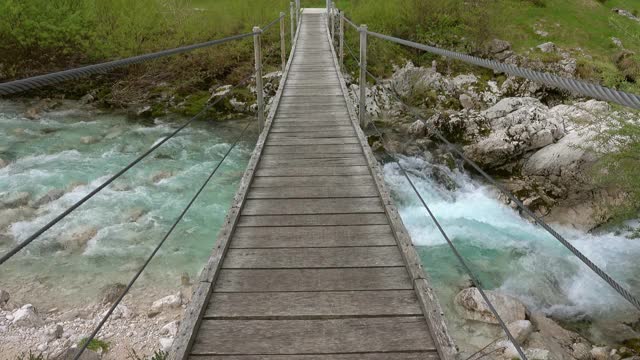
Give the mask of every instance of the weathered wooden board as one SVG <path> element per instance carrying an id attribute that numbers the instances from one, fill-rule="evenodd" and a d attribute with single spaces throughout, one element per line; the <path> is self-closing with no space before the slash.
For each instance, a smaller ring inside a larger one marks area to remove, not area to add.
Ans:
<path id="1" fill-rule="evenodd" d="M 292 187 L 262 188 L 252 188 L 248 195 L 248 199 L 296 199 L 294 198 L 305 199 L 334 198 L 351 198 L 374 197 L 379 195 L 374 185 L 366 185 L 364 186 L 314 186 Z"/>
<path id="2" fill-rule="evenodd" d="M 326 159 L 349 158 L 358 158 L 363 156 L 363 154 L 351 153 L 346 154 L 336 153 L 284 153 L 278 154 L 263 155 L 261 160 L 277 160 L 300 159 Z"/>
<path id="3" fill-rule="evenodd" d="M 389 246 L 396 245 L 391 229 L 388 225 L 371 225 L 369 226 L 334 226 L 312 227 L 254 227 L 238 228 L 235 233 L 230 248 L 282 248 L 310 247 L 363 246 Z"/>
<path id="4" fill-rule="evenodd" d="M 268 145 L 286 146 L 319 145 L 336 145 L 355 144 L 359 144 L 359 140 L 355 137 L 340 137 L 336 138 L 307 138 L 297 139 L 293 138 L 266 141 Z"/>
<path id="5" fill-rule="evenodd" d="M 351 137 L 355 137 L 355 132 L 351 129 L 347 130 L 329 130 L 317 132 L 310 132 L 304 131 L 284 133 L 269 133 L 268 141 L 272 140 L 275 141 L 289 139 L 301 139 L 324 138 L 332 138 Z"/>
<path id="6" fill-rule="evenodd" d="M 408 290 L 413 288 L 407 272 L 404 267 L 393 268 L 389 267 L 381 268 L 350 268 L 328 269 L 222 269 L 216 285 L 214 292 L 271 292 L 294 291 L 329 291 L 362 290 Z"/>
<path id="7" fill-rule="evenodd" d="M 256 176 L 304 176 L 325 175 L 329 176 L 344 175 L 365 175 L 370 174 L 369 168 L 366 166 L 346 166 L 328 167 L 306 166 L 298 166 L 300 167 L 293 166 L 289 167 L 281 166 L 280 167 L 266 168 L 258 169 Z"/>
<path id="8" fill-rule="evenodd" d="M 280 123 L 273 126 L 271 133 L 279 133 L 302 132 L 300 131 L 308 132 L 312 132 L 339 131 L 347 131 L 352 129 L 351 126 L 342 125 L 341 123 L 331 126 L 325 124 L 303 123 L 290 123 L 284 124 Z"/>
<path id="9" fill-rule="evenodd" d="M 371 197 L 367 198 L 339 198 L 317 199 L 265 199 L 247 200 L 241 214 L 244 215 L 287 215 L 291 214 L 295 215 L 300 214 L 337 214 L 346 213 L 350 214 L 361 213 L 383 213 L 384 211 L 382 204 L 379 197 Z"/>
<path id="10" fill-rule="evenodd" d="M 382 225 L 389 224 L 384 214 L 375 213 L 373 214 L 335 214 L 313 215 L 283 215 L 261 216 L 242 216 L 238 224 L 239 228 L 249 226 L 255 227 L 276 226 L 325 226 L 348 225 Z"/>
<path id="11" fill-rule="evenodd" d="M 189 357 L 189 360 L 434 360 L 439 359 L 437 352 L 433 351 L 427 352 L 397 352 L 375 353 L 332 354 L 300 355 L 232 355 L 203 355 Z"/>
<path id="12" fill-rule="evenodd" d="M 364 166 L 366 163 L 364 158 L 357 155 L 351 157 L 347 157 L 331 158 L 309 159 L 280 159 L 271 157 L 268 159 L 262 159 L 259 165 L 259 169 L 266 169 L 282 167 L 295 167 L 299 168 L 304 167 L 339 167 Z"/>
<path id="13" fill-rule="evenodd" d="M 274 354 L 335 353 L 391 351 L 422 351 L 434 349 L 434 344 L 428 333 L 427 324 L 422 316 L 402 317 L 313 320 L 249 320 L 245 321 L 223 320 L 203 320 L 200 331 L 192 350 L 192 355 L 205 354 Z"/>
<path id="14" fill-rule="evenodd" d="M 334 292 L 300 292 L 258 293 L 214 293 L 210 301 L 205 315 L 205 319 L 223 319 L 228 318 L 239 319 L 248 318 L 252 319 L 309 318 L 316 318 L 314 319 L 365 316 L 399 316 L 422 315 L 422 311 L 418 303 L 414 290 L 399 290 L 397 291 L 356 291 Z"/>
<path id="15" fill-rule="evenodd" d="M 370 176 L 364 175 L 346 175 L 344 176 L 304 176 L 282 177 L 255 177 L 252 186 L 255 187 L 265 187 L 310 186 L 319 186 L 364 185 L 369 185 L 373 184 L 373 180 Z"/>
<path id="16" fill-rule="evenodd" d="M 375 267 L 387 267 L 404 266 L 403 260 L 396 245 L 386 247 L 345 247 L 323 248 L 285 248 L 263 249 L 230 249 L 227 254 L 223 263 L 223 268 L 233 269 L 304 268 L 308 269 L 317 268 L 352 268 Z"/>
<path id="17" fill-rule="evenodd" d="M 362 148 L 357 144 L 347 144 L 343 145 L 329 145 L 287 146 L 265 145 L 264 152 L 265 155 L 288 153 L 323 153 L 358 154 L 362 154 Z"/>

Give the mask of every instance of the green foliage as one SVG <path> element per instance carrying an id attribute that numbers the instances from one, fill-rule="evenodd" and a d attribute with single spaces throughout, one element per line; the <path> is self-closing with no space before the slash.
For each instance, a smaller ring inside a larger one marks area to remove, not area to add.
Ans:
<path id="1" fill-rule="evenodd" d="M 46 360 L 46 359 L 41 353 L 36 355 L 29 351 L 28 355 L 26 354 L 22 354 L 16 357 L 16 360 Z"/>
<path id="2" fill-rule="evenodd" d="M 97 352 L 101 350 L 103 352 L 107 352 L 109 349 L 110 345 L 108 342 L 98 339 L 93 338 L 89 343 L 87 347 L 88 350 L 96 351 Z M 87 342 L 87 338 L 83 338 L 79 341 L 78 346 L 81 347 Z"/>
<path id="3" fill-rule="evenodd" d="M 623 204 L 614 208 L 614 221 L 620 221 L 635 215 L 639 209 L 640 199 L 640 127 L 637 120 L 637 113 L 634 119 L 618 116 L 613 116 L 606 123 L 603 118 L 596 121 L 600 128 L 595 137 L 595 145 L 588 148 L 593 151 L 597 152 L 600 156 L 592 170 L 594 178 L 599 185 L 621 190 L 628 195 Z"/>
<path id="4" fill-rule="evenodd" d="M 130 360 L 164 360 L 168 359 L 168 353 L 160 350 L 154 352 L 154 354 L 149 358 L 141 357 L 137 354 L 135 350 L 131 349 L 127 358 Z"/>

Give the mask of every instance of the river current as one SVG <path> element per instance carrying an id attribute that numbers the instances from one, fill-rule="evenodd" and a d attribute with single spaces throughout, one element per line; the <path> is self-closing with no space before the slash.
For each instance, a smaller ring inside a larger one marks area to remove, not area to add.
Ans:
<path id="1" fill-rule="evenodd" d="M 100 287 L 117 282 L 126 283 L 159 241 L 246 123 L 248 119 L 230 122 L 201 121 L 187 128 L 115 183 L 82 206 L 3 266 L 0 272 L 0 288 L 7 288 L 15 299 L 48 308 L 79 305 L 96 300 Z M 600 340 L 611 340 L 606 322 L 629 320 L 637 312 L 544 230 L 521 218 L 517 212 L 499 202 L 492 190 L 461 171 L 437 168 L 453 181 L 445 187 L 437 180 L 429 159 L 403 157 L 402 162 L 410 171 L 418 188 L 455 244 L 487 289 L 496 289 L 519 298 L 530 310 L 543 312 Z M 83 110 L 58 110 L 46 113 L 38 120 L 25 119 L 23 105 L 11 102 L 0 102 L 0 157 L 10 163 L 0 170 L 0 194 L 29 193 L 31 203 L 52 190 L 64 191 L 63 197 L 37 207 L 35 212 L 11 224 L 0 237 L 0 254 L 27 237 L 173 130 L 177 119 L 161 119 L 144 123 L 131 121 L 122 115 Z M 136 285 L 134 294 L 175 289 L 186 274 L 193 280 L 206 261 L 245 168 L 257 136 L 253 126 L 249 136 L 235 149 Z M 481 333 L 461 320 L 452 304 L 455 294 L 470 283 L 453 254 L 395 165 L 384 164 L 385 178 L 446 313 L 455 337 L 468 339 L 471 332 L 476 346 L 482 346 L 498 334 L 493 330 Z M 637 295 L 640 285 L 640 240 L 629 239 L 623 231 L 595 235 L 564 228 L 558 228 L 576 247 Z M 88 243 L 73 243 L 87 233 L 92 235 Z"/>

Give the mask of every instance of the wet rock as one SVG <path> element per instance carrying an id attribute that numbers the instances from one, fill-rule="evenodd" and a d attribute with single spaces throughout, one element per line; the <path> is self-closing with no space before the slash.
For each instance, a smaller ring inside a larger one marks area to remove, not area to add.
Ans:
<path id="1" fill-rule="evenodd" d="M 533 326 L 530 321 L 526 320 L 518 320 L 507 324 L 507 327 L 514 338 L 520 343 L 524 343 L 533 332 Z"/>
<path id="2" fill-rule="evenodd" d="M 461 314 L 465 319 L 478 321 L 495 324 L 499 323 L 485 302 L 477 288 L 469 288 L 463 290 L 455 296 L 455 303 L 460 305 Z M 486 295 L 494 306 L 498 313 L 505 323 L 511 323 L 516 321 L 525 319 L 525 307 L 521 302 L 514 298 L 495 291 L 485 291 Z"/>
<path id="3" fill-rule="evenodd" d="M 136 116 L 141 117 L 151 117 L 153 113 L 153 110 L 151 106 L 144 106 L 136 111 Z"/>
<path id="4" fill-rule="evenodd" d="M 174 321 L 169 323 L 162 327 L 160 331 L 160 335 L 166 335 L 171 337 L 175 337 L 177 335 L 180 323 L 180 321 Z"/>
<path id="5" fill-rule="evenodd" d="M 35 210 L 31 208 L 25 207 L 20 207 L 20 208 L 0 210 L 0 230 L 5 229 L 10 225 L 16 222 L 23 221 L 34 216 Z"/>
<path id="6" fill-rule="evenodd" d="M 94 136 L 84 136 L 80 138 L 80 142 L 83 144 L 87 145 L 94 144 L 100 141 L 100 139 Z"/>
<path id="7" fill-rule="evenodd" d="M 44 325 L 44 321 L 40 318 L 36 312 L 35 308 L 30 304 L 26 304 L 12 314 L 13 316 L 12 324 L 21 327 L 40 327 Z"/>
<path id="8" fill-rule="evenodd" d="M 156 301 L 152 305 L 148 313 L 148 316 L 151 317 L 155 316 L 165 310 L 170 309 L 177 309 L 181 307 L 182 303 L 182 296 L 180 292 L 176 294 L 167 296 Z"/>
<path id="9" fill-rule="evenodd" d="M 5 306 L 3 305 L 7 304 L 10 299 L 10 293 L 2 289 L 0 289 L 0 307 Z"/>
<path id="10" fill-rule="evenodd" d="M 27 119 L 34 120 L 39 119 L 43 112 L 48 111 L 57 107 L 62 103 L 49 99 L 42 99 L 32 106 L 25 112 L 25 116 Z"/>
<path id="11" fill-rule="evenodd" d="M 556 51 L 556 45 L 552 42 L 548 42 L 541 44 L 536 47 L 538 49 L 542 52 L 545 53 L 552 53 Z"/>
<path id="12" fill-rule="evenodd" d="M 547 318 L 544 314 L 533 312 L 530 316 L 530 320 L 537 331 L 530 335 L 528 342 L 529 347 L 549 350 L 555 359 L 574 359 L 573 354 L 576 344 L 581 343 L 588 344 L 588 341 L 577 334 L 561 327 L 551 319 Z"/>
<path id="13" fill-rule="evenodd" d="M 169 178 L 173 176 L 173 173 L 169 171 L 159 171 L 161 172 L 157 172 L 152 175 L 151 180 L 152 182 L 157 183 L 161 181 L 162 180 Z"/>
<path id="14" fill-rule="evenodd" d="M 33 207 L 39 207 L 43 205 L 47 204 L 60 198 L 65 194 L 65 191 L 61 189 L 52 189 L 42 196 L 30 204 Z"/>
<path id="15" fill-rule="evenodd" d="M 5 208 L 14 208 L 22 206 L 27 205 L 31 196 L 29 192 L 19 192 L 15 193 L 4 193 L 0 194 L 0 207 Z"/>
<path id="16" fill-rule="evenodd" d="M 61 242 L 61 243 L 65 249 L 73 251 L 80 250 L 84 249 L 87 244 L 92 238 L 96 236 L 98 229 L 94 227 L 83 227 L 73 231 L 70 238 L 64 239 Z"/>
<path id="17" fill-rule="evenodd" d="M 145 209 L 141 208 L 137 208 L 130 210 L 126 219 L 130 222 L 136 222 L 148 212 Z"/>
<path id="18" fill-rule="evenodd" d="M 1 169 L 5 167 L 9 164 L 8 161 L 4 160 L 5 159 L 0 158 L 0 169 Z"/>
<path id="19" fill-rule="evenodd" d="M 111 304 L 117 300 L 126 288 L 126 284 L 117 283 L 106 285 L 100 289 L 99 294 L 100 303 L 104 305 Z"/>

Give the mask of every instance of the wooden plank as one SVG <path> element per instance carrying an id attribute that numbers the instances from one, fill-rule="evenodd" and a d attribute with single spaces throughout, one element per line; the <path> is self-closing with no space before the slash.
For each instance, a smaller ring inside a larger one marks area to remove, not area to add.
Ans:
<path id="1" fill-rule="evenodd" d="M 349 246 L 385 246 L 396 245 L 389 225 L 372 225 L 370 226 L 335 226 L 313 227 L 280 227 L 238 228 L 231 243 L 231 248 L 267 248 L 286 247 L 291 248 Z"/>
<path id="2" fill-rule="evenodd" d="M 192 351 L 192 355 L 207 354 L 305 354 L 372 352 L 407 351 L 426 351 L 434 349 L 433 342 L 429 335 L 427 325 L 423 317 L 408 316 L 404 317 L 310 320 L 249 320 L 245 321 L 223 320 L 204 320 Z"/>
<path id="3" fill-rule="evenodd" d="M 251 200 L 247 200 L 242 211 L 242 215 L 288 215 L 311 214 L 340 214 L 345 213 L 349 214 L 362 213 L 380 213 L 384 212 L 382 204 L 378 197 L 371 197 L 367 198 L 337 198 L 315 199 L 268 199 L 264 200 L 260 199 Z"/>
<path id="4" fill-rule="evenodd" d="M 343 176 L 307 176 L 285 177 L 255 177 L 252 186 L 255 187 L 281 187 L 296 186 L 300 187 L 305 186 L 340 186 L 344 185 L 348 186 L 373 185 L 373 179 L 368 175 L 347 175 Z"/>
<path id="5" fill-rule="evenodd" d="M 397 291 L 358 291 L 336 292 L 313 292 L 243 293 L 217 293 L 213 294 L 205 315 L 205 319 L 268 319 L 272 320 L 284 318 L 311 318 L 315 319 L 365 316 L 399 316 L 422 315 L 414 290 L 399 290 Z"/>
<path id="6" fill-rule="evenodd" d="M 351 268 L 329 269 L 222 269 L 216 285 L 214 292 L 271 292 L 294 291 L 336 291 L 377 290 L 412 290 L 413 288 L 405 267 L 384 268 Z"/>
<path id="7" fill-rule="evenodd" d="M 214 355 L 196 356 L 189 357 L 189 360 L 435 360 L 440 358 L 434 350 L 429 352 L 396 352 L 374 353 L 337 354 L 298 355 L 222 355 L 218 356 Z"/>
<path id="8" fill-rule="evenodd" d="M 384 214 L 332 214 L 330 215 L 284 215 L 262 216 L 242 216 L 238 225 L 240 227 L 263 227 L 274 226 L 278 227 L 285 226 L 327 226 L 350 225 L 387 225 L 388 221 Z"/>
<path id="9" fill-rule="evenodd" d="M 321 145 L 338 145 L 355 144 L 359 144 L 359 140 L 355 137 L 345 137 L 323 138 L 303 138 L 299 139 L 291 138 L 286 139 L 272 140 L 268 141 L 267 145 L 286 146 L 298 146 Z"/>
<path id="10" fill-rule="evenodd" d="M 285 133 L 270 133 L 269 140 L 299 139 L 323 138 L 346 137 L 355 137 L 355 131 L 350 129 L 348 130 L 330 130 L 319 132 L 310 132 L 304 131 Z"/>
<path id="11" fill-rule="evenodd" d="M 357 155 L 352 157 L 345 157 L 333 158 L 309 159 L 280 159 L 272 157 L 260 160 L 259 169 L 266 169 L 282 167 L 294 167 L 298 168 L 307 167 L 340 167 L 363 166 L 366 164 L 366 160 L 362 157 Z"/>
<path id="12" fill-rule="evenodd" d="M 340 125 L 328 126 L 323 123 L 319 124 L 313 123 L 302 123 L 291 125 L 291 123 L 285 124 L 275 123 L 272 129 L 271 133 L 278 133 L 301 132 L 313 132 L 336 131 L 348 131 L 353 128 L 349 125 Z"/>
<path id="13" fill-rule="evenodd" d="M 264 160 L 271 160 L 275 159 L 279 160 L 296 159 L 325 159 L 348 158 L 359 158 L 363 156 L 362 154 L 351 154 L 329 153 L 325 154 L 321 153 L 285 153 L 281 154 L 277 154 L 263 155 L 262 158 Z"/>
<path id="14" fill-rule="evenodd" d="M 248 199 L 281 199 L 304 198 L 308 199 L 325 198 L 338 198 L 336 197 L 349 198 L 374 197 L 379 195 L 374 185 L 367 185 L 365 186 L 320 186 L 314 187 L 310 186 L 302 187 L 257 188 L 252 188 L 248 195 Z"/>
<path id="15" fill-rule="evenodd" d="M 264 149 L 264 154 L 271 155 L 271 154 L 294 153 L 329 153 L 352 154 L 361 154 L 362 150 L 361 146 L 357 144 L 346 144 L 344 145 L 328 145 L 288 146 L 266 145 Z"/>
<path id="16" fill-rule="evenodd" d="M 386 247 L 345 247 L 323 248 L 282 248 L 260 249 L 229 249 L 222 267 L 228 269 L 237 269 L 304 268 L 308 269 L 317 268 L 352 268 L 405 266 L 397 246 L 388 246 Z"/>
<path id="17" fill-rule="evenodd" d="M 340 166 L 336 167 L 298 166 L 288 165 L 289 167 L 282 166 L 278 167 L 258 169 L 257 176 L 303 176 L 326 175 L 330 176 L 345 175 L 365 175 L 370 174 L 368 166 Z"/>
<path id="18" fill-rule="evenodd" d="M 280 103 L 281 106 L 286 105 L 303 103 L 306 104 L 334 104 L 345 105 L 345 111 L 346 107 L 345 99 L 342 95 L 341 90 L 338 95 L 332 95 L 326 92 L 332 90 L 325 88 L 323 93 L 316 95 L 315 94 L 309 95 L 299 94 L 296 96 L 284 96 Z M 287 92 L 288 87 L 284 90 L 283 94 Z"/>

